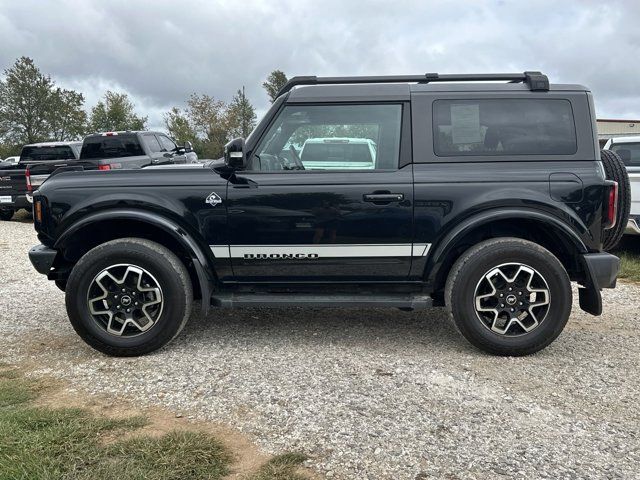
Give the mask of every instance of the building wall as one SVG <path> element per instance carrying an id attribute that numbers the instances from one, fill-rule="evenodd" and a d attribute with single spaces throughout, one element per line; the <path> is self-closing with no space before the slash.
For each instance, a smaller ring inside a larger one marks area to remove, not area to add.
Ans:
<path id="1" fill-rule="evenodd" d="M 640 135 L 640 120 L 597 120 L 597 128 L 599 136 L 602 135 L 616 136 L 625 135 Z"/>
<path id="2" fill-rule="evenodd" d="M 613 137 L 637 135 L 640 136 L 640 120 L 623 120 L 601 119 L 597 119 L 597 129 L 599 142 L 602 147 L 605 144 L 607 140 Z"/>

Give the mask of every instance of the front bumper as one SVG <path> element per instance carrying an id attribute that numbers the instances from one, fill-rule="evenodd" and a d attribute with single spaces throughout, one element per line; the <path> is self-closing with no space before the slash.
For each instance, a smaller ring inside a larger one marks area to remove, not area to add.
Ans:
<path id="1" fill-rule="evenodd" d="M 640 226 L 639 224 L 640 220 L 640 216 L 631 216 L 628 221 L 625 231 L 625 234 L 638 235 L 640 235 Z"/>
<path id="2" fill-rule="evenodd" d="M 51 269 L 58 252 L 55 250 L 41 244 L 31 248 L 29 252 L 29 258 L 36 271 L 47 276 Z"/>

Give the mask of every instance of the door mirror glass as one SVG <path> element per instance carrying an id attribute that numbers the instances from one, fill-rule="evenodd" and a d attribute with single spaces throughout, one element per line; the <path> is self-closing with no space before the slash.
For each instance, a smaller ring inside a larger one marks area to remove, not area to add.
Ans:
<path id="1" fill-rule="evenodd" d="M 230 167 L 236 169 L 242 169 L 246 167 L 245 145 L 244 138 L 236 138 L 227 143 L 224 150 L 224 156 L 225 164 Z"/>
<path id="2" fill-rule="evenodd" d="M 184 149 L 186 153 L 193 151 L 193 146 L 191 142 L 190 141 L 186 141 L 184 144 Z"/>

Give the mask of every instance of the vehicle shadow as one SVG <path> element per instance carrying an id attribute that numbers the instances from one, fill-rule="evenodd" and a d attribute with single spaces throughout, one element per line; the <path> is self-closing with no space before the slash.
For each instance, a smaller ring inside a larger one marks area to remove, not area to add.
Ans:
<path id="1" fill-rule="evenodd" d="M 419 310 L 408 312 L 392 309 L 371 308 L 367 309 L 347 308 L 258 308 L 214 309 L 205 317 L 195 311 L 180 338 L 186 343 L 194 342 L 232 342 L 247 348 L 259 348 L 265 345 L 285 344 L 309 348 L 327 346 L 349 349 L 377 350 L 383 347 L 385 352 L 396 350 L 400 353 L 429 348 L 442 351 L 479 352 L 468 345 L 458 332 L 444 309 Z"/>

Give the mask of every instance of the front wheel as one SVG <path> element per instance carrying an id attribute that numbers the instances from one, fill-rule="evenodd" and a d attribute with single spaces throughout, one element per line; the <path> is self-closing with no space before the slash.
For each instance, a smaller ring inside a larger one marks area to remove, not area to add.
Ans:
<path id="1" fill-rule="evenodd" d="M 454 265 L 448 277 L 445 292 L 446 303 L 458 329 L 471 344 L 489 353 L 500 355 L 519 356 L 531 354 L 543 349 L 555 340 L 562 331 L 568 320 L 572 303 L 572 294 L 569 277 L 561 263 L 552 253 L 535 243 L 515 238 L 498 238 L 482 242 L 465 252 Z"/>
<path id="2" fill-rule="evenodd" d="M 74 329 L 87 344 L 104 353 L 115 356 L 135 356 L 145 354 L 161 348 L 177 336 L 190 316 L 192 297 L 192 287 L 189 275 L 184 265 L 170 250 L 152 241 L 134 238 L 125 238 L 107 242 L 92 249 L 81 258 L 72 270 L 66 285 L 66 305 L 69 318 Z"/>

